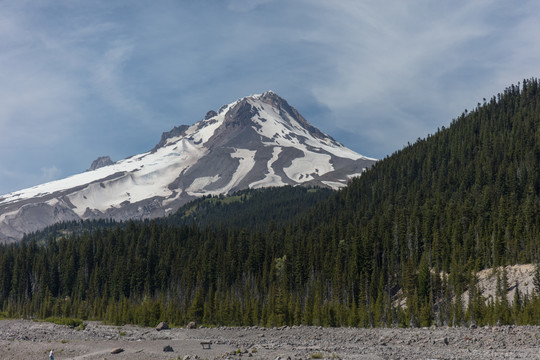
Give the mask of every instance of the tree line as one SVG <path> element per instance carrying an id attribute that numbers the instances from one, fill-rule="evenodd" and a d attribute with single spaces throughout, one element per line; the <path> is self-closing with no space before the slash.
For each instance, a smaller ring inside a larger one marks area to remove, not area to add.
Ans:
<path id="1" fill-rule="evenodd" d="M 180 225 L 174 221 L 129 222 L 115 227 L 105 227 L 61 237 L 51 237 L 44 245 L 31 236 L 19 244 L 0 246 L 0 303 L 7 316 L 40 317 L 56 316 L 104 320 L 115 324 L 128 323 L 155 325 L 160 319 L 179 325 L 194 320 L 204 324 L 277 326 L 299 324 L 333 326 L 409 326 L 482 324 L 540 324 L 540 271 L 537 266 L 537 287 L 533 293 L 518 292 L 511 306 L 505 297 L 510 285 L 501 266 L 512 264 L 538 263 L 540 258 L 540 131 L 540 94 L 538 80 L 530 79 L 508 89 L 454 120 L 452 124 L 380 161 L 345 188 L 325 199 L 310 203 L 311 210 L 296 213 L 293 221 L 266 221 L 255 226 L 242 226 L 247 218 L 228 227 L 225 221 L 210 221 L 203 226 L 193 223 Z M 491 267 L 498 278 L 496 296 L 487 300 L 479 290 L 476 272 Z M 233 223 L 238 211 L 220 213 Z M 269 207 L 279 214 L 280 201 Z M 468 289 L 467 307 L 461 296 Z"/>

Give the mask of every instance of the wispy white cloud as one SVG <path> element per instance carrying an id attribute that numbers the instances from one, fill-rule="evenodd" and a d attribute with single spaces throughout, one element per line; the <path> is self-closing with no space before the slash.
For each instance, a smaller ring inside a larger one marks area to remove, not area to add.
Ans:
<path id="1" fill-rule="evenodd" d="M 536 18 L 538 7 L 530 3 L 521 5 L 528 8 L 528 13 L 522 12 L 519 5 L 493 1 L 434 3 L 422 1 L 396 1 L 370 2 L 345 0 L 338 2 L 317 1 L 317 7 L 309 10 L 321 25 L 307 33 L 308 39 L 328 49 L 324 60 L 328 65 L 327 77 L 308 84 L 318 100 L 330 108 L 336 119 L 336 126 L 362 135 L 365 140 L 372 139 L 367 149 L 379 142 L 379 149 L 389 154 L 390 146 L 399 147 L 445 124 L 483 96 L 487 96 L 524 77 L 535 76 L 530 70 L 538 69 L 537 43 L 540 25 Z M 498 80 L 503 75 L 504 81 Z"/>
<path id="2" fill-rule="evenodd" d="M 0 3 L 0 193 L 32 185 L 41 179 L 43 164 L 56 164 L 56 177 L 82 171 L 99 155 L 110 155 L 116 159 L 147 150 L 158 141 L 160 133 L 176 125 L 196 122 L 208 110 L 246 95 L 271 89 L 283 96 L 314 124 L 355 150 L 369 156 L 381 157 L 449 122 L 465 108 L 475 107 L 477 101 L 501 91 L 510 84 L 538 74 L 540 66 L 540 24 L 537 20 L 540 4 L 532 0 L 513 3 L 494 0 L 440 2 L 387 0 L 378 2 L 350 0 L 331 1 L 319 0 L 230 0 L 223 2 L 180 2 L 166 0 L 150 4 L 139 0 L 101 1 L 31 1 Z"/>
<path id="3" fill-rule="evenodd" d="M 36 18 L 36 9 L 33 3 L 28 12 L 24 11 L 24 2 L 20 2 L 22 7 L 1 5 L 0 20 L 0 130 L 0 192 L 34 184 L 50 177 L 42 177 L 42 164 L 49 162 L 51 158 L 73 156 L 77 153 L 77 147 L 71 144 L 77 130 L 85 120 L 83 109 L 87 91 L 85 70 L 91 62 L 87 49 L 76 40 L 68 29 L 58 34 L 48 26 L 42 23 L 43 19 Z M 73 151 L 65 151 L 65 147 L 72 147 Z"/>
<path id="4" fill-rule="evenodd" d="M 61 174 L 61 170 L 56 167 L 55 165 L 47 167 L 42 167 L 41 170 L 41 181 L 43 182 L 47 182 L 58 179 Z"/>
<path id="5" fill-rule="evenodd" d="M 96 58 L 93 71 L 93 82 L 96 92 L 100 97 L 103 102 L 111 104 L 115 109 L 122 113 L 128 114 L 139 121 L 146 121 L 152 119 L 152 113 L 143 104 L 140 99 L 136 98 L 136 92 L 130 88 L 129 76 L 136 76 L 136 74 L 126 72 L 125 68 L 132 57 L 134 48 L 133 40 L 129 39 L 120 39 L 111 42 L 103 54 Z"/>

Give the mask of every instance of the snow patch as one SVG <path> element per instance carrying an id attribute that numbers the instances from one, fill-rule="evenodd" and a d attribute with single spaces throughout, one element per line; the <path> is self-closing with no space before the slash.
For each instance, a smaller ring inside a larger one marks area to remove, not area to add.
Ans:
<path id="1" fill-rule="evenodd" d="M 152 153 L 145 153 L 122 160 L 112 165 L 72 176 L 64 179 L 47 183 L 9 194 L 4 198 L 0 204 L 6 204 L 24 199 L 47 196 L 56 192 L 80 187 L 84 188 L 67 196 L 71 203 L 75 206 L 74 210 L 79 216 L 83 216 L 87 208 L 96 209 L 103 212 L 110 208 L 115 207 L 126 201 L 135 202 L 156 196 L 172 196 L 172 191 L 168 189 L 168 185 L 174 181 L 183 170 L 197 162 L 206 153 L 206 149 L 196 145 L 186 139 L 182 139 L 178 143 L 163 147 Z M 125 189 L 130 189 L 127 193 Z"/>
<path id="2" fill-rule="evenodd" d="M 226 193 L 230 191 L 234 187 L 239 184 L 242 179 L 248 174 L 255 165 L 255 161 L 254 159 L 256 152 L 255 150 L 241 149 L 235 149 L 235 152 L 231 154 L 231 157 L 239 159 L 239 165 L 237 169 L 233 175 L 230 183 L 224 188 L 220 189 L 220 193 Z"/>
<path id="3" fill-rule="evenodd" d="M 280 154 L 283 148 L 279 147 L 274 147 L 273 150 L 272 158 L 268 161 L 267 166 L 268 172 L 264 179 L 255 182 L 249 185 L 250 188 L 257 188 L 275 186 L 283 186 L 287 184 L 283 182 L 281 177 L 275 173 L 272 167 L 273 163 L 278 160 Z"/>
<path id="4" fill-rule="evenodd" d="M 238 100 L 230 104 L 223 106 L 220 110 L 218 115 L 212 117 L 208 119 L 204 119 L 188 128 L 185 133 L 185 137 L 192 139 L 195 144 L 204 145 L 214 135 L 216 130 L 223 124 L 226 115 L 229 110 L 241 100 Z"/>
<path id="5" fill-rule="evenodd" d="M 214 195 L 225 194 L 240 183 L 254 166 L 255 164 L 255 159 L 254 159 L 256 152 L 255 150 L 241 149 L 234 149 L 234 151 L 230 157 L 239 159 L 239 164 L 235 172 L 232 176 L 231 181 L 225 186 L 219 189 L 208 191 L 201 189 L 197 193 L 188 191 L 188 194 L 193 195 Z"/>
<path id="6" fill-rule="evenodd" d="M 330 162 L 331 156 L 327 154 L 322 154 L 304 151 L 304 157 L 294 159 L 289 167 L 283 169 L 286 175 L 293 180 L 300 183 L 314 179 L 313 175 L 314 171 L 319 176 L 335 169 Z"/>
<path id="7" fill-rule="evenodd" d="M 195 179 L 192 183 L 187 189 L 186 192 L 191 195 L 195 195 L 198 194 L 203 193 L 205 188 L 214 183 L 220 179 L 220 175 L 213 175 L 215 176 L 202 177 Z"/>
<path id="8" fill-rule="evenodd" d="M 330 181 L 322 181 L 322 183 L 330 187 L 334 190 L 337 190 L 346 186 L 346 184 L 338 182 Z"/>

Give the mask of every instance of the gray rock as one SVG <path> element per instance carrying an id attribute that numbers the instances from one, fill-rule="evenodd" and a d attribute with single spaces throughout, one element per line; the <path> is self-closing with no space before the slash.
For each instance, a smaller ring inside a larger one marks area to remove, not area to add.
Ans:
<path id="1" fill-rule="evenodd" d="M 197 323 L 194 321 L 192 321 L 188 323 L 187 326 L 188 329 L 196 329 L 197 327 Z"/>
<path id="2" fill-rule="evenodd" d="M 165 322 L 161 322 L 157 325 L 156 329 L 157 331 L 166 330 L 170 329 L 167 323 Z"/>
<path id="3" fill-rule="evenodd" d="M 434 341 L 434 344 L 441 343 L 445 345 L 448 345 L 449 343 L 448 338 L 446 337 L 442 338 L 436 339 Z"/>
<path id="4" fill-rule="evenodd" d="M 219 115 L 213 110 L 211 110 L 207 112 L 204 118 L 206 120 L 207 120 L 213 117 Z"/>
<path id="5" fill-rule="evenodd" d="M 113 165 L 115 162 L 112 161 L 110 157 L 111 156 L 101 156 L 103 157 L 98 157 L 97 159 L 93 161 L 90 167 L 87 171 L 92 171 L 100 168 L 106 166 Z"/>

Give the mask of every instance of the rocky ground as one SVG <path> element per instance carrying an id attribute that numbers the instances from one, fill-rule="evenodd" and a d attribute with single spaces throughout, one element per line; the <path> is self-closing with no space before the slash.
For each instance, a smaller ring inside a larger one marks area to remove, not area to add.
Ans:
<path id="1" fill-rule="evenodd" d="M 540 326 L 511 326 L 475 328 L 371 329 L 344 328 L 290 327 L 268 329 L 256 327 L 226 328 L 201 328 L 195 329 L 177 328 L 159 331 L 154 329 L 131 326 L 111 326 L 90 322 L 83 331 L 59 325 L 23 320 L 1 320 L 0 325 L 0 359 L 48 359 L 49 349 L 55 349 L 55 359 L 238 359 L 246 357 L 257 359 L 445 359 L 540 359 Z M 210 349 L 203 349 L 200 342 L 211 342 Z M 110 353 L 117 348 L 124 350 L 117 354 Z M 167 345 L 172 351 L 163 351 Z"/>

